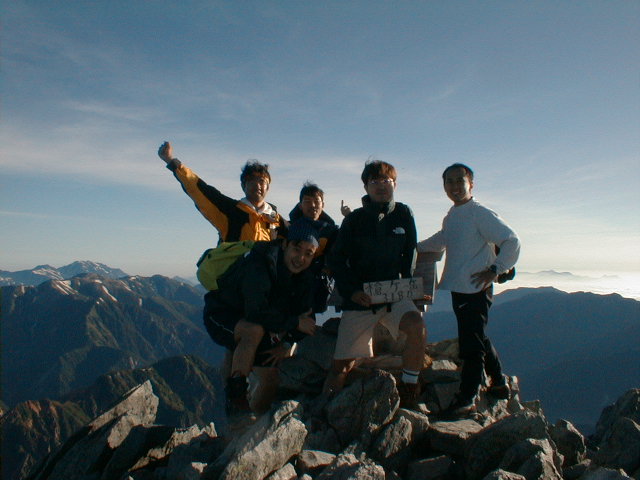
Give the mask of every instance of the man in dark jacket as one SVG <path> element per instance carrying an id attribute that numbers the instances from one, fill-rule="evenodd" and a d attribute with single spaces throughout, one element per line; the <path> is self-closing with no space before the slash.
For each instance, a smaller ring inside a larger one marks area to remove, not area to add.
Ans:
<path id="1" fill-rule="evenodd" d="M 337 288 L 343 300 L 342 306 L 343 312 L 339 328 L 333 367 L 324 387 L 326 395 L 341 389 L 349 372 L 353 367 L 355 359 L 373 356 L 373 332 L 377 323 L 383 324 L 395 338 L 401 330 L 408 336 L 403 354 L 403 374 L 398 386 L 402 407 L 420 410 L 418 376 L 423 364 L 426 332 L 420 311 L 410 299 L 384 305 L 372 305 L 370 296 L 364 292 L 364 283 L 411 277 L 417 239 L 415 224 L 411 210 L 406 205 L 394 201 L 397 175 L 394 167 L 386 162 L 373 161 L 366 164 L 361 176 L 367 194 L 363 198 L 363 207 L 353 211 L 346 216 L 340 228 L 336 242 L 329 256 L 329 266 L 334 276 Z"/>
<path id="2" fill-rule="evenodd" d="M 233 352 L 230 373 L 225 389 L 228 415 L 250 411 L 247 395 L 248 386 L 247 377 L 252 370 L 258 378 L 258 387 L 251 399 L 251 409 L 260 414 L 268 409 L 277 387 L 277 364 L 287 355 L 288 349 L 283 345 L 282 338 L 288 333 L 297 331 L 306 334 L 314 334 L 316 326 L 311 316 L 312 286 L 312 273 L 308 270 L 318 246 L 317 232 L 305 219 L 291 223 L 287 240 L 270 242 L 258 242 L 248 254 L 237 261 L 218 279 L 218 289 L 208 292 L 205 298 L 204 323 L 213 340 Z"/>
<path id="3" fill-rule="evenodd" d="M 301 190 L 299 196 L 299 202 L 291 211 L 289 215 L 291 223 L 301 218 L 306 218 L 314 222 L 314 226 L 318 229 L 319 240 L 319 246 L 316 252 L 315 257 L 310 268 L 314 276 L 313 314 L 317 314 L 326 311 L 330 285 L 332 281 L 329 270 L 326 265 L 326 254 L 331 248 L 337 236 L 338 228 L 334 221 L 324 210 L 324 192 L 315 184 L 306 181 Z"/>

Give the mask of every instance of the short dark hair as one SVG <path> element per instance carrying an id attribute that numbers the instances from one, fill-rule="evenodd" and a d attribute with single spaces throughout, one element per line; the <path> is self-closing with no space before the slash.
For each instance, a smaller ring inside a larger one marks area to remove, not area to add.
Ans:
<path id="1" fill-rule="evenodd" d="M 389 177 L 395 182 L 397 178 L 397 173 L 395 167 L 389 163 L 379 160 L 368 160 L 366 163 L 362 173 L 361 178 L 365 186 L 366 186 L 369 180 L 384 177 Z"/>
<path id="2" fill-rule="evenodd" d="M 322 189 L 321 189 L 315 184 L 307 180 L 304 184 L 300 192 L 299 201 L 302 202 L 304 196 L 314 196 L 319 195 L 324 200 L 324 193 Z"/>
<path id="3" fill-rule="evenodd" d="M 461 163 L 454 163 L 446 168 L 442 174 L 443 182 L 446 180 L 446 174 L 451 170 L 459 168 L 463 169 L 471 182 L 474 178 L 474 173 L 472 169 L 466 165 Z"/>
<path id="4" fill-rule="evenodd" d="M 247 161 L 243 168 L 240 176 L 241 184 L 243 187 L 248 179 L 255 176 L 260 177 L 266 178 L 269 183 L 271 183 L 271 177 L 268 169 L 270 165 L 266 164 L 263 164 L 256 160 Z"/>

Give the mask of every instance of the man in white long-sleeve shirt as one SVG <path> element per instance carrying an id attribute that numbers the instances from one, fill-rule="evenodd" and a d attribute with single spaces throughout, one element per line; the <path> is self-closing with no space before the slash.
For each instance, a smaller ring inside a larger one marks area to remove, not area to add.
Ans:
<path id="1" fill-rule="evenodd" d="M 498 397 L 508 398 L 509 393 L 498 355 L 485 332 L 493 296 L 493 282 L 497 280 L 499 274 L 506 272 L 516 264 L 520 250 L 520 242 L 517 235 L 496 213 L 477 202 L 472 196 L 473 182 L 473 172 L 468 166 L 457 163 L 446 168 L 443 174 L 444 190 L 454 204 L 443 221 L 442 229 L 431 237 L 418 243 L 417 252 L 438 252 L 446 250 L 446 262 L 438 288 L 451 291 L 453 309 L 457 319 L 460 356 L 463 360 L 460 389 L 454 401 L 447 409 L 446 413 L 456 415 L 466 414 L 475 411 L 475 400 L 481 384 L 484 370 L 491 381 L 488 391 Z M 495 253 L 495 246 L 499 247 L 499 255 Z"/>

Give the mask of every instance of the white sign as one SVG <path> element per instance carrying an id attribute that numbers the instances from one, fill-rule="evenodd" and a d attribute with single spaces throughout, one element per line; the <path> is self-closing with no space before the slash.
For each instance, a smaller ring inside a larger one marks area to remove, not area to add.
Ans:
<path id="1" fill-rule="evenodd" d="M 364 292 L 371 297 L 371 303 L 375 304 L 392 303 L 400 301 L 404 299 L 416 300 L 423 299 L 424 295 L 423 286 L 423 281 L 422 277 L 414 277 L 405 279 L 398 279 L 386 281 L 364 283 L 363 288 Z"/>

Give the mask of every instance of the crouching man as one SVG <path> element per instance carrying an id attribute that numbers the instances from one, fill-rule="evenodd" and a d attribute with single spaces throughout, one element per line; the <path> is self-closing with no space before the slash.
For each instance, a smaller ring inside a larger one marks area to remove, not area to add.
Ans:
<path id="1" fill-rule="evenodd" d="M 285 336 L 293 334 L 314 335 L 316 326 L 311 314 L 313 274 L 308 270 L 318 246 L 317 232 L 307 220 L 300 220 L 291 224 L 286 241 L 257 242 L 250 252 L 233 264 L 218 280 L 218 289 L 210 292 L 205 297 L 204 323 L 212 339 L 232 352 L 230 375 L 226 380 L 226 407 L 228 416 L 251 412 L 262 413 L 268 410 L 277 390 L 278 380 L 277 366 L 289 353 L 290 348 L 282 341 Z M 258 386 L 249 401 L 247 376 L 253 371 L 258 378 Z"/>

